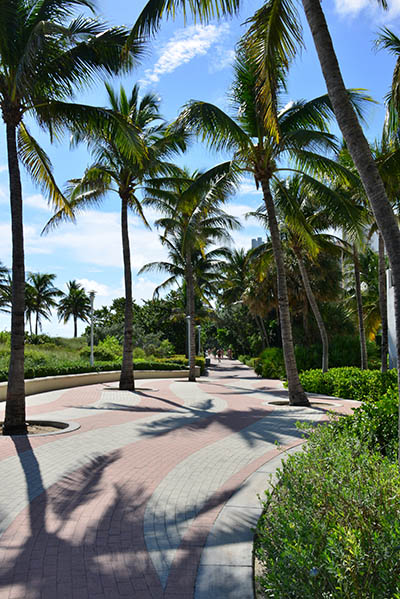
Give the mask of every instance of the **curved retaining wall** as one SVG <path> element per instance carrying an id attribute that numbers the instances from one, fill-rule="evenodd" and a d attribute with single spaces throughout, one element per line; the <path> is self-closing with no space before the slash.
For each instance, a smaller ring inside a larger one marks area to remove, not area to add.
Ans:
<path id="1" fill-rule="evenodd" d="M 120 370 L 112 371 L 76 374 L 30 379 L 25 379 L 25 391 L 26 395 L 30 395 L 54 390 L 108 382 L 114 382 L 119 380 Z M 184 378 L 188 376 L 188 370 L 170 370 L 166 371 L 146 370 L 135 370 L 135 380 L 146 379 Z M 0 401 L 6 400 L 7 386 L 8 382 L 0 382 Z M 200 376 L 200 367 L 196 367 L 196 376 Z"/>

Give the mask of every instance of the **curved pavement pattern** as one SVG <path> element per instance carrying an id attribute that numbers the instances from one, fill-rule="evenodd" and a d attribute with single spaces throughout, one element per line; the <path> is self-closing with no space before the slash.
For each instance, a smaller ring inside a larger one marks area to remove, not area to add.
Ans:
<path id="1" fill-rule="evenodd" d="M 286 392 L 278 381 L 259 380 L 252 371 L 238 362 L 223 360 L 195 383 L 171 379 L 138 381 L 135 393 L 118 390 L 115 384 L 97 385 L 39 394 L 28 398 L 28 418 L 78 421 L 81 429 L 64 435 L 28 437 L 0 438 L 0 599 L 115 599 L 125 597 L 133 599 L 252 599 L 252 530 L 261 512 L 259 495 L 270 484 L 269 479 L 287 451 L 297 450 L 303 439 L 295 424 L 299 420 L 315 422 L 325 418 L 327 409 L 347 412 L 355 403 L 344 401 L 305 408 L 271 405 L 270 401 L 285 398 Z"/>

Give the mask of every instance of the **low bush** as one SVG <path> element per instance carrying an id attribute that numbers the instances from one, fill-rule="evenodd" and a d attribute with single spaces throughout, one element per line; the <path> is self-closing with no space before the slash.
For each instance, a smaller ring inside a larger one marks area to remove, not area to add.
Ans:
<path id="1" fill-rule="evenodd" d="M 399 407 L 398 392 L 397 388 L 392 388 L 385 393 L 382 398 L 374 402 L 366 402 L 356 409 L 353 414 L 340 419 L 338 423 L 338 428 L 358 437 L 361 441 L 371 449 L 379 451 L 382 455 L 387 456 L 393 461 L 397 460 L 398 450 L 398 415 Z"/>
<path id="2" fill-rule="evenodd" d="M 300 380 L 305 391 L 335 396 L 360 401 L 377 401 L 381 399 L 387 391 L 397 388 L 397 370 L 394 369 L 384 373 L 377 370 L 364 370 L 354 367 L 349 367 L 345 368 L 333 368 L 324 374 L 320 369 L 311 370 L 300 373 Z"/>
<path id="3" fill-rule="evenodd" d="M 360 366 L 360 347 L 358 337 L 345 335 L 340 337 L 334 337 L 331 341 L 329 347 L 329 361 L 330 367 Z M 256 368 L 256 373 L 265 378 L 275 378 L 282 379 L 286 377 L 284 362 L 283 353 L 281 348 L 272 347 L 266 349 L 260 354 Z M 315 344 L 316 345 L 305 346 L 295 345 L 295 353 L 296 361 L 299 372 L 312 369 L 317 369 L 321 367 L 322 359 L 322 349 L 321 345 Z M 367 342 L 368 354 L 371 367 L 380 368 L 379 353 L 379 348 L 373 343 Z"/>
<path id="4" fill-rule="evenodd" d="M 274 348 L 268 348 L 263 351 L 260 356 L 255 362 L 255 373 L 264 378 L 275 379 L 281 379 L 286 377 L 282 349 L 273 347 Z"/>
<path id="5" fill-rule="evenodd" d="M 98 343 L 94 348 L 94 359 L 101 361 L 115 361 L 120 359 L 122 355 L 122 347 L 117 338 L 112 336 L 108 336 L 103 340 L 98 342 Z M 79 355 L 83 358 L 89 359 L 90 355 L 90 347 L 85 347 L 80 350 Z"/>
<path id="6" fill-rule="evenodd" d="M 278 483 L 272 492 L 265 491 L 264 512 L 257 526 L 255 549 L 262 571 L 259 582 L 265 598 L 300 599 L 311 597 L 342 599 L 400 599 L 400 526 L 399 522 L 400 504 L 400 478 L 398 466 L 376 452 L 372 452 L 356 437 L 344 432 L 338 433 L 334 425 L 318 427 L 310 436 L 306 449 L 290 457 L 278 473 Z"/>

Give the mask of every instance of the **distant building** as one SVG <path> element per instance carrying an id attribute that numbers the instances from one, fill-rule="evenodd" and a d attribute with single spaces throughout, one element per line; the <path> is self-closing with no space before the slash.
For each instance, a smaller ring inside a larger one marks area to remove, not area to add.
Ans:
<path id="1" fill-rule="evenodd" d="M 394 298 L 394 290 L 392 280 L 391 271 L 389 268 L 387 271 L 387 301 L 388 323 L 388 334 L 389 356 L 389 368 L 397 368 L 397 363 L 398 359 L 396 347 L 396 330 L 395 321 Z"/>
<path id="2" fill-rule="evenodd" d="M 263 244 L 263 241 L 261 237 L 256 238 L 258 239 L 252 239 L 251 242 L 251 249 L 254 249 L 258 247 Z"/>

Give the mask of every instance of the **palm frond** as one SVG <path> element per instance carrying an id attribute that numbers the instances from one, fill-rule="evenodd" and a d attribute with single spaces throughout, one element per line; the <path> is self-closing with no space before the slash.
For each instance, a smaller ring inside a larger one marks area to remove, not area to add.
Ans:
<path id="1" fill-rule="evenodd" d="M 60 190 L 55 181 L 52 171 L 52 166 L 49 158 L 45 152 L 37 142 L 30 134 L 25 124 L 22 122 L 19 127 L 18 132 L 18 151 L 19 157 L 22 162 L 34 181 L 39 185 L 52 204 L 57 208 L 62 208 L 67 214 L 71 213 L 70 207 L 68 201 Z"/>

